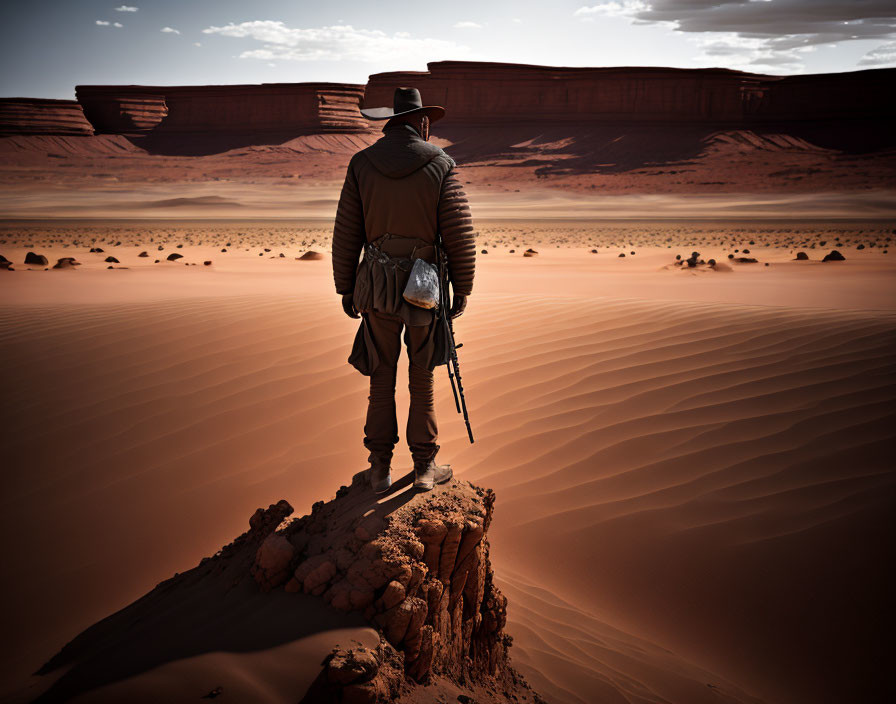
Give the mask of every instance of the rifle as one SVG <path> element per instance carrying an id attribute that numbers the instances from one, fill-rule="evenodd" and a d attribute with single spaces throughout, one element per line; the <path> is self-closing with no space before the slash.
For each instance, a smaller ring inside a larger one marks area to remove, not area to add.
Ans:
<path id="1" fill-rule="evenodd" d="M 448 363 L 446 364 L 457 411 L 463 415 L 470 442 L 474 444 L 474 439 L 467 410 L 458 359 L 456 350 L 463 346 L 463 343 L 457 344 L 455 342 L 452 320 L 449 315 L 449 305 L 448 286 L 449 280 L 446 262 L 442 256 L 440 236 L 437 235 L 436 248 L 439 273 L 439 309 L 437 313 L 445 327 L 446 337 L 448 343 L 449 355 Z"/>

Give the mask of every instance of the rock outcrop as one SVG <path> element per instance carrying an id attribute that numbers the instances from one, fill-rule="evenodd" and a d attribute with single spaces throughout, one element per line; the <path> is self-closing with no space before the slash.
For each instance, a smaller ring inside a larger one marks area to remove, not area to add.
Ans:
<path id="1" fill-rule="evenodd" d="M 504 631 L 507 601 L 493 583 L 487 534 L 496 500 L 493 492 L 454 480 L 423 495 L 413 492 L 406 477 L 385 498 L 375 495 L 361 472 L 330 501 L 315 503 L 309 515 L 292 519 L 293 507 L 285 500 L 257 509 L 249 519 L 249 530 L 188 571 L 174 575 L 131 604 L 86 629 L 39 669 L 37 675 L 63 672 L 34 702 L 66 701 L 122 679 L 220 649 L 238 652 L 265 650 L 319 633 L 333 632 L 332 651 L 322 659 L 320 671 L 301 661 L 307 704 L 418 702 L 422 685 L 430 698 L 441 692 L 486 704 L 542 701 L 511 666 L 507 655 L 512 641 Z M 170 681 L 181 693 L 185 682 L 204 693 L 219 684 L 202 676 L 194 681 L 181 672 Z M 367 642 L 342 640 L 338 633 L 347 626 L 365 631 Z M 234 697 L 233 682 L 224 691 Z"/>
<path id="2" fill-rule="evenodd" d="M 368 123 L 357 111 L 365 89 L 363 85 L 331 83 L 264 83 L 243 85 L 174 86 L 108 85 L 80 85 L 76 87 L 76 94 L 87 115 L 99 133 L 144 133 L 150 131 L 154 134 L 274 132 L 279 133 L 364 132 L 370 129 Z"/>
<path id="3" fill-rule="evenodd" d="M 70 135 L 89 136 L 95 134 L 91 124 L 85 117 L 81 104 L 78 101 L 28 98 L 0 98 L 0 135 Z"/>
<path id="4" fill-rule="evenodd" d="M 383 633 L 386 642 L 401 654 L 405 673 L 413 681 L 427 683 L 432 676 L 446 676 L 457 682 L 483 683 L 511 695 L 534 697 L 510 666 L 507 653 L 512 640 L 504 632 L 507 600 L 494 584 L 489 558 L 488 529 L 493 515 L 494 492 L 455 480 L 429 493 L 395 498 L 399 505 L 378 504 L 362 474 L 358 474 L 350 487 L 342 487 L 333 501 L 315 504 L 310 515 L 290 521 L 268 536 L 259 548 L 251 572 L 262 590 L 280 589 L 319 596 L 338 611 L 360 612 Z"/>

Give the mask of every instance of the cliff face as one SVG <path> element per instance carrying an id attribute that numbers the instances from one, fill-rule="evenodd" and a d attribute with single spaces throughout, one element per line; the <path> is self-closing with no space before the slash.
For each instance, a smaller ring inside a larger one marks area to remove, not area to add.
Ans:
<path id="1" fill-rule="evenodd" d="M 371 503 L 371 493 L 359 474 L 351 487 L 343 487 L 332 502 L 315 504 L 310 515 L 290 522 L 266 538 L 259 548 L 251 571 L 262 590 L 280 589 L 319 596 L 334 608 L 346 612 L 358 612 L 381 629 L 387 645 L 401 653 L 404 673 L 415 682 L 429 682 L 432 676 L 446 676 L 457 682 L 481 683 L 526 700 L 536 699 L 509 665 L 508 652 L 511 640 L 504 632 L 507 600 L 493 583 L 487 532 L 493 515 L 494 493 L 457 480 L 428 494 Z M 347 694 L 327 671 L 335 666 L 330 662 L 316 685 L 316 697 L 338 701 Z M 384 671 L 385 680 L 369 686 L 374 676 L 352 685 L 370 693 L 389 690 L 393 667 Z M 333 656 L 341 668 L 347 655 L 338 653 Z M 396 662 L 381 654 L 379 663 Z"/>
<path id="2" fill-rule="evenodd" d="M 76 87 L 76 95 L 98 132 L 113 133 L 128 131 L 135 133 L 151 131 L 155 134 L 270 132 L 360 132 L 368 130 L 368 124 L 357 111 L 364 91 L 364 85 L 325 83 L 280 84 L 188 86 L 140 86 L 82 85 Z"/>
<path id="3" fill-rule="evenodd" d="M 835 74 L 783 77 L 754 74 L 720 68 L 692 69 L 645 67 L 573 68 L 478 62 L 445 61 L 429 63 L 427 72 L 392 72 L 370 75 L 363 106 L 390 105 L 395 86 L 410 85 L 420 88 L 425 103 L 446 106 L 447 114 L 439 124 L 453 125 L 511 121 L 551 121 L 704 122 L 738 124 L 786 120 L 815 120 L 873 116 L 877 118 L 895 115 L 893 91 L 896 69 L 881 69 Z"/>
<path id="4" fill-rule="evenodd" d="M 78 86 L 76 90 L 76 97 L 84 109 L 85 115 L 100 133 L 109 133 L 130 135 L 135 134 L 144 134 L 155 128 L 169 113 L 163 94 L 142 93 L 138 92 L 130 93 L 124 92 L 117 86 L 94 86 L 90 87 Z"/>
<path id="5" fill-rule="evenodd" d="M 94 129 L 85 117 L 82 107 L 77 101 L 27 98 L 0 98 L 0 135 L 23 135 L 46 134 L 69 135 L 94 135 Z"/>

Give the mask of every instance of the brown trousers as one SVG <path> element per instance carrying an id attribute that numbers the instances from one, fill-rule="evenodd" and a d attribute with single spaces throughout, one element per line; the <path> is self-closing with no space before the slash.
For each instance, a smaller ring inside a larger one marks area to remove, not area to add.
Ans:
<path id="1" fill-rule="evenodd" d="M 427 357 L 421 366 L 419 357 L 423 357 L 431 342 L 429 326 L 407 326 L 400 317 L 377 311 L 367 311 L 370 332 L 379 357 L 379 362 L 370 376 L 369 402 L 364 431 L 364 446 L 384 459 L 391 459 L 394 446 L 399 441 L 395 397 L 397 365 L 402 345 L 402 327 L 404 327 L 404 340 L 408 355 L 410 403 L 406 429 L 406 439 L 414 461 L 425 461 L 434 457 L 440 447 L 436 443 L 438 431 L 434 405 L 433 372 L 426 367 Z"/>

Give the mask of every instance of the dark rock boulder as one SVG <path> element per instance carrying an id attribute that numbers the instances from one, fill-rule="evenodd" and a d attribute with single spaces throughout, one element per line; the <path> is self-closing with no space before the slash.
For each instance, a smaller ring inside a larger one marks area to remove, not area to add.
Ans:
<path id="1" fill-rule="evenodd" d="M 48 264 L 48 260 L 46 256 L 30 251 L 25 255 L 24 264 L 45 266 Z"/>
<path id="2" fill-rule="evenodd" d="M 821 262 L 836 261 L 845 261 L 845 257 L 837 250 L 833 250 L 823 258 Z"/>
<path id="3" fill-rule="evenodd" d="M 77 261 L 72 257 L 64 257 L 59 259 L 52 269 L 58 269 L 73 268 L 82 264 Z"/>

